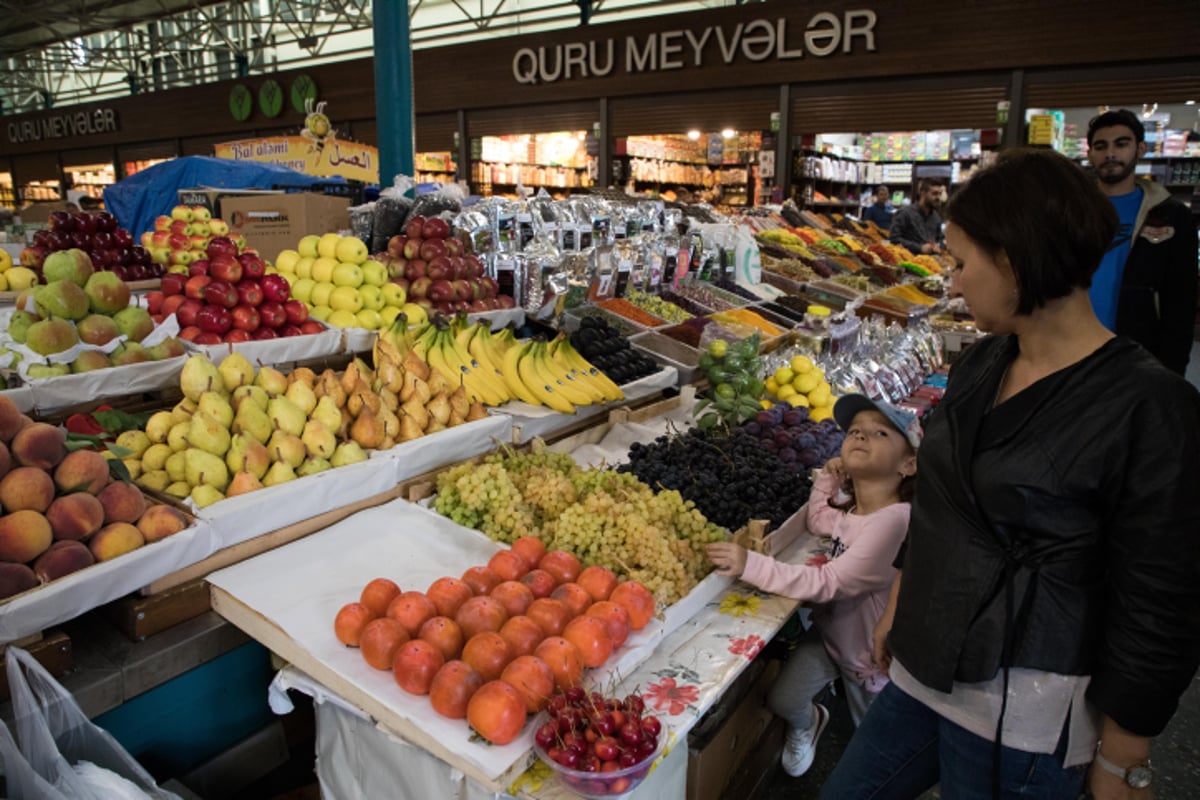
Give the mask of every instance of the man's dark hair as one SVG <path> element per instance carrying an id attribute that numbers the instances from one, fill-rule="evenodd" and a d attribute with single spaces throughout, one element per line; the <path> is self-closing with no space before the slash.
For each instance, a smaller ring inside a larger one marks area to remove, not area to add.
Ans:
<path id="1" fill-rule="evenodd" d="M 927 177 L 923 177 L 918 180 L 917 187 L 917 191 L 918 195 L 938 185 L 937 181 L 935 179 Z"/>
<path id="2" fill-rule="evenodd" d="M 1114 207 L 1085 172 L 1068 159 L 1050 150 L 1021 148 L 1004 152 L 993 165 L 980 171 L 957 191 L 946 209 L 946 218 L 998 261 L 1006 259 L 1013 272 L 1018 288 L 1017 313 L 1028 314 L 1052 300 L 1067 296 L 1077 288 L 1089 288 L 1094 273 L 1117 232 L 1119 221 Z"/>
<path id="3" fill-rule="evenodd" d="M 1143 124 L 1136 114 L 1126 109 L 1110 110 L 1094 117 L 1088 122 L 1087 137 L 1088 146 L 1091 146 L 1096 131 L 1103 128 L 1115 126 L 1124 126 L 1129 128 L 1135 136 L 1138 143 L 1145 142 L 1145 129 Z"/>
<path id="4" fill-rule="evenodd" d="M 881 191 L 888 191 L 888 186 L 881 184 L 875 187 L 873 193 L 877 194 Z"/>

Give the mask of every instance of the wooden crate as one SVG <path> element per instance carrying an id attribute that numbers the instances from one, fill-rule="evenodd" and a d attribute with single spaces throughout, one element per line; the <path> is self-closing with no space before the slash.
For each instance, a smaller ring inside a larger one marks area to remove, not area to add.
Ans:
<path id="1" fill-rule="evenodd" d="M 139 641 L 183 622 L 198 617 L 211 609 L 210 593 L 203 579 L 197 579 L 184 584 L 169 588 L 150 596 L 131 595 L 113 602 L 102 608 L 105 615 L 131 641 Z"/>
<path id="2" fill-rule="evenodd" d="M 72 642 L 66 634 L 57 629 L 21 639 L 0 647 L 0 653 L 6 646 L 18 646 L 30 653 L 54 678 L 60 678 L 75 667 Z M 6 671 L 0 669 L 0 701 L 8 701 L 11 696 Z"/>

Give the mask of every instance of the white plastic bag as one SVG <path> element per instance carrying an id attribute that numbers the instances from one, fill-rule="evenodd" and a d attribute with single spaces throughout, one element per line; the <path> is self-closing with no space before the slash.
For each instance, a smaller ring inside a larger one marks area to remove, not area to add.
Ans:
<path id="1" fill-rule="evenodd" d="M 5 730 L 0 737 L 0 749 L 11 800 L 107 800 L 73 770 L 73 764 L 86 761 L 127 778 L 156 800 L 179 800 L 178 796 L 157 787 L 155 781 L 110 734 L 92 723 L 82 711 L 72 696 L 28 652 L 16 647 L 8 647 L 6 662 L 18 748 Z"/>

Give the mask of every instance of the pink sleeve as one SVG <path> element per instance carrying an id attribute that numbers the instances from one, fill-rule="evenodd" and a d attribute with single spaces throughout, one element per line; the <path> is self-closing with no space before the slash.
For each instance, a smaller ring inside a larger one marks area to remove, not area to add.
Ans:
<path id="1" fill-rule="evenodd" d="M 821 603 L 841 598 L 856 596 L 889 587 L 897 573 L 892 564 L 907 529 L 910 506 L 901 502 L 861 519 L 861 528 L 849 546 L 835 558 L 819 566 L 786 564 L 753 552 L 749 553 L 742 579 L 766 591 L 799 600 Z"/>
<path id="2" fill-rule="evenodd" d="M 812 533 L 822 536 L 831 536 L 836 524 L 845 512 L 834 508 L 829 505 L 828 501 L 838 489 L 840 484 L 834 476 L 823 471 L 818 474 L 813 484 L 807 506 L 807 526 Z"/>

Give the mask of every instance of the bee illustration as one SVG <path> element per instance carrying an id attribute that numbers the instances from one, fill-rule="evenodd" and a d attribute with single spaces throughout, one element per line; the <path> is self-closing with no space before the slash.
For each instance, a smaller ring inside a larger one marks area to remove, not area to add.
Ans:
<path id="1" fill-rule="evenodd" d="M 337 132 L 332 127 L 330 119 L 324 112 L 325 102 L 314 103 L 313 98 L 306 98 L 305 103 L 305 126 L 299 134 L 310 142 L 309 152 L 321 152 L 326 144 L 336 139 Z"/>

